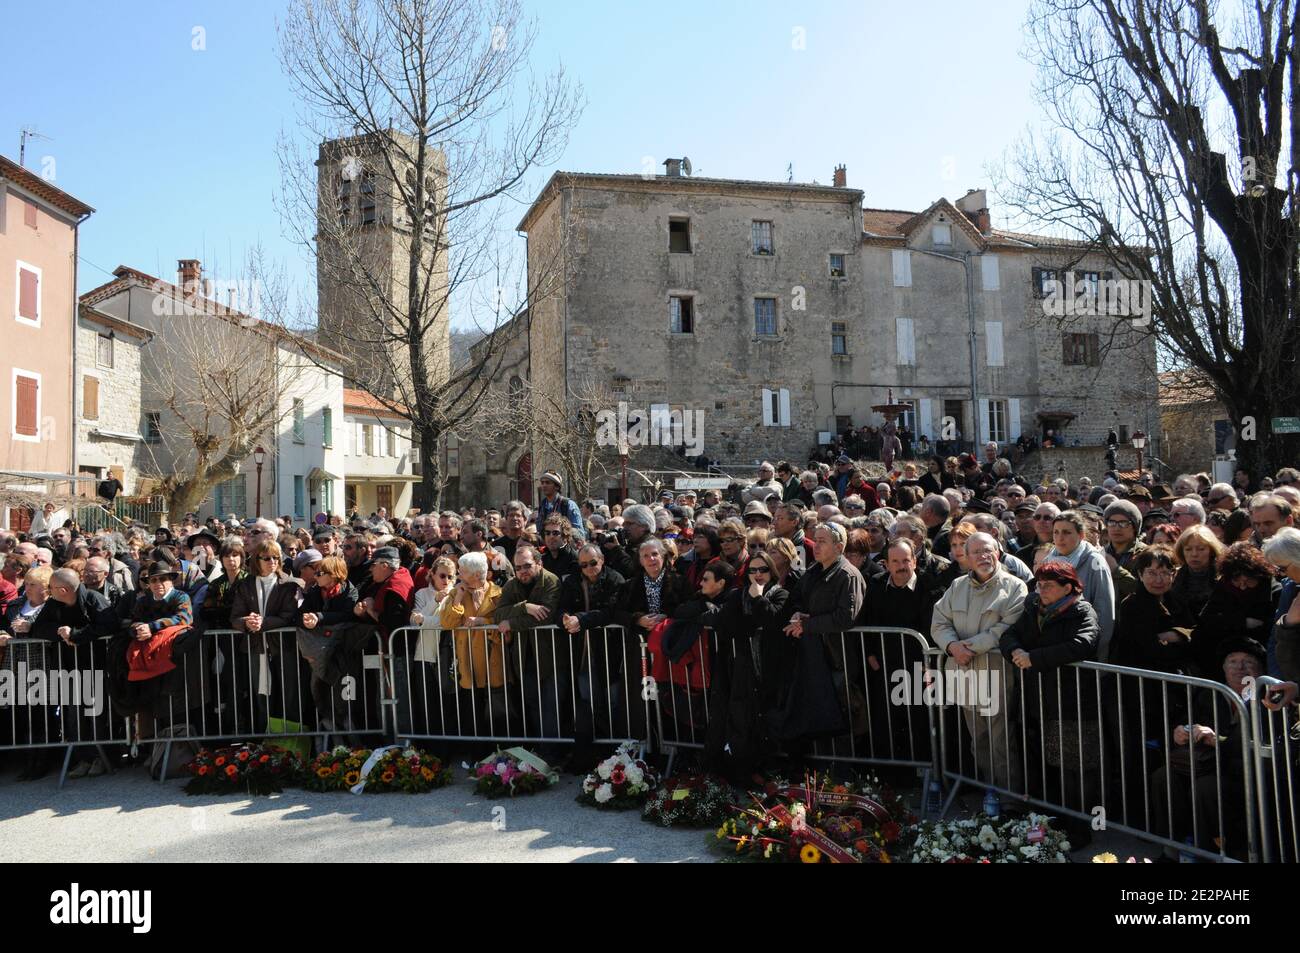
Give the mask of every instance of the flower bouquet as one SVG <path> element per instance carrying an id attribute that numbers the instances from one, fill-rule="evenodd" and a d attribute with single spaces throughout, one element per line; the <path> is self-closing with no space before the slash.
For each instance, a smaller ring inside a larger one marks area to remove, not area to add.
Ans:
<path id="1" fill-rule="evenodd" d="M 642 818 L 669 827 L 674 826 L 717 827 L 728 816 L 728 807 L 733 799 L 732 789 L 727 783 L 713 776 L 701 774 L 682 774 L 668 779 L 646 799 Z"/>
<path id="2" fill-rule="evenodd" d="M 227 794 L 232 793 L 265 795 L 282 791 L 284 786 L 296 783 L 302 771 L 302 763 L 296 754 L 277 747 L 254 744 L 220 748 L 215 750 L 203 749 L 185 766 L 191 776 L 184 788 L 187 794 Z"/>
<path id="3" fill-rule="evenodd" d="M 399 749 L 395 747 L 382 753 L 366 777 L 365 791 L 377 793 L 399 791 L 412 794 L 425 792 L 444 786 L 451 780 L 452 772 L 440 759 L 430 753 L 412 748 Z"/>
<path id="4" fill-rule="evenodd" d="M 1071 848 L 1065 834 L 1049 826 L 1050 817 L 1031 813 L 1022 818 L 991 818 L 984 814 L 969 819 L 921 823 L 910 857 L 911 863 L 1069 863 L 1068 853 Z"/>
<path id="5" fill-rule="evenodd" d="M 624 809 L 640 807 L 657 782 L 657 778 L 652 768 L 644 761 L 634 756 L 632 743 L 623 743 L 610 758 L 606 758 L 582 781 L 582 789 L 576 800 L 582 803 L 606 809 Z"/>
<path id="6" fill-rule="evenodd" d="M 351 749 L 346 746 L 338 746 L 329 751 L 320 753 L 306 768 L 303 787 L 313 791 L 326 792 L 346 790 L 359 782 L 361 768 L 371 753 L 369 749 Z"/>
<path id="7" fill-rule="evenodd" d="M 558 782 L 558 773 L 535 754 L 519 747 L 498 751 L 477 763 L 470 771 L 470 775 L 476 782 L 476 793 L 491 798 L 535 793 Z"/>
<path id="8" fill-rule="evenodd" d="M 905 830 L 879 802 L 864 794 L 835 789 L 811 776 L 800 786 L 768 782 L 763 795 L 750 794 L 754 807 L 729 807 L 730 814 L 715 833 L 713 844 L 727 848 L 726 859 L 734 861 L 864 863 L 889 863 L 893 859 L 890 852 L 900 840 Z"/>

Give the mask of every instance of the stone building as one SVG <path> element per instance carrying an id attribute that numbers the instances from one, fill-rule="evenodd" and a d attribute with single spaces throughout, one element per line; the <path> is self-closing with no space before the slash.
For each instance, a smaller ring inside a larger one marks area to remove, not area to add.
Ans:
<path id="1" fill-rule="evenodd" d="M 884 421 L 871 407 L 892 398 L 910 406 L 903 419 L 918 436 L 1010 444 L 1024 433 L 1099 446 L 1111 425 L 1156 432 L 1157 411 L 1154 342 L 1128 318 L 1053 315 L 1060 297 L 1049 294 L 1054 280 L 1099 288 L 1110 276 L 1100 258 L 1078 243 L 994 229 L 984 192 L 972 190 L 955 203 L 940 198 L 920 212 L 863 207 L 863 191 L 848 188 L 846 169 L 838 166 L 831 185 L 692 178 L 680 160 L 668 160 L 665 176 L 555 173 L 518 225 L 528 236 L 529 288 L 552 288 L 532 303 L 527 352 L 532 388 L 557 393 L 579 373 L 609 381 L 615 399 L 636 406 L 703 414 L 703 454 L 733 475 L 748 476 L 759 459 L 803 460 L 832 433 Z M 533 459 L 532 473 L 540 473 L 549 461 Z"/>
<path id="2" fill-rule="evenodd" d="M 1223 456 L 1235 443 L 1235 433 L 1227 410 L 1215 397 L 1213 389 L 1203 376 L 1193 371 L 1171 371 L 1160 374 L 1160 426 L 1163 433 L 1164 461 L 1172 473 L 1193 473 L 1210 470 L 1212 461 Z"/>
<path id="3" fill-rule="evenodd" d="M 348 356 L 348 384 L 387 399 L 409 393 L 410 362 L 406 342 L 406 323 L 373 302 L 381 301 L 404 315 L 406 311 L 412 229 L 410 209 L 417 193 L 413 165 L 417 146 L 411 138 L 395 130 L 326 141 L 319 145 L 317 165 L 317 232 L 318 338 L 321 343 Z M 446 157 L 441 151 L 432 148 L 425 157 L 426 174 L 422 189 L 425 224 L 420 266 L 426 283 L 426 316 L 421 320 L 431 381 L 444 381 L 449 367 L 449 325 L 446 217 L 439 212 L 447 194 Z M 398 180 L 391 169 L 406 169 Z"/>
<path id="4" fill-rule="evenodd" d="M 121 481 L 127 496 L 139 491 L 138 474 L 143 446 L 141 399 L 142 384 L 141 367 L 142 350 L 154 335 L 147 329 L 84 304 L 79 310 L 76 366 L 81 376 L 77 389 L 77 418 L 78 470 L 80 475 L 89 478 L 80 487 L 83 495 L 94 496 L 97 482 L 112 475 Z"/>

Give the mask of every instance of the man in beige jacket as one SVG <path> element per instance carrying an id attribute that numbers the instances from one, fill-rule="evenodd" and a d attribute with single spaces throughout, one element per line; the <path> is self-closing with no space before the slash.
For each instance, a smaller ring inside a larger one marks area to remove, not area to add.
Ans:
<path id="1" fill-rule="evenodd" d="M 1022 791 L 1022 770 L 1013 745 L 1016 726 L 1011 723 L 1009 708 L 1014 698 L 998 646 L 1001 635 L 1020 617 L 1027 593 L 1027 584 L 1001 567 L 999 545 L 992 536 L 978 531 L 967 539 L 966 552 L 972 571 L 956 579 L 935 606 L 931 629 L 932 641 L 950 657 L 946 664 L 945 690 L 956 683 L 962 714 L 971 736 L 980 773 L 989 784 L 1016 792 Z"/>

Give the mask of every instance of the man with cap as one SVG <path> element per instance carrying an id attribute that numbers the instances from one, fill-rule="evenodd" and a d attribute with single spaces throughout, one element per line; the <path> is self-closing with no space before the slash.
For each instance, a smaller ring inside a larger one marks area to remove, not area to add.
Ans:
<path id="1" fill-rule="evenodd" d="M 784 489 L 784 485 L 776 479 L 775 470 L 771 463 L 764 461 L 758 467 L 758 476 L 756 482 L 742 492 L 742 501 L 746 503 L 753 501 L 762 501 L 774 496 L 781 499 Z"/>
<path id="2" fill-rule="evenodd" d="M 320 526 L 315 529 L 312 539 L 313 548 L 320 553 L 322 558 L 330 556 L 342 556 L 342 551 L 334 530 L 328 526 Z"/>
<path id="3" fill-rule="evenodd" d="M 1016 531 L 1009 544 L 1009 548 L 1018 555 L 1026 548 L 1031 550 L 1038 542 L 1038 537 L 1034 527 L 1033 517 L 1039 504 L 1038 498 L 1034 496 L 1022 496 L 1014 504 L 1014 513 L 1016 524 Z"/>
<path id="4" fill-rule="evenodd" d="M 315 585 L 317 569 L 325 557 L 320 551 L 314 548 L 308 548 L 295 555 L 292 562 L 293 574 L 302 580 L 304 588 L 308 589 Z"/>
<path id="5" fill-rule="evenodd" d="M 189 535 L 185 542 L 190 551 L 190 561 L 210 582 L 222 570 L 216 555 L 221 546 L 221 542 L 215 533 L 205 528 Z"/>
<path id="6" fill-rule="evenodd" d="M 574 502 L 561 495 L 562 480 L 556 471 L 547 471 L 541 475 L 539 483 L 543 495 L 536 512 L 536 527 L 539 539 L 542 534 L 546 519 L 554 513 L 558 513 L 568 519 L 572 527 L 575 539 L 586 540 L 586 533 L 580 510 Z"/>
<path id="7" fill-rule="evenodd" d="M 744 522 L 747 529 L 760 528 L 771 528 L 773 516 L 765 502 L 755 499 L 747 503 L 744 510 Z"/>
<path id="8" fill-rule="evenodd" d="M 1154 507 L 1151 490 L 1141 485 L 1134 485 L 1127 490 L 1125 499 L 1137 508 L 1142 518 Z"/>

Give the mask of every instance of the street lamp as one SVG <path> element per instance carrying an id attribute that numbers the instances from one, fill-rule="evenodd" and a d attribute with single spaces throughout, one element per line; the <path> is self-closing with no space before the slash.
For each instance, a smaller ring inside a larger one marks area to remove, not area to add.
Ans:
<path id="1" fill-rule="evenodd" d="M 1131 443 L 1137 454 L 1138 460 L 1138 480 L 1141 480 L 1143 468 L 1143 451 L 1146 445 L 1147 437 L 1145 433 L 1140 430 L 1135 430 L 1131 437 Z"/>
<path id="2" fill-rule="evenodd" d="M 262 502 L 261 498 L 262 486 L 262 469 L 266 454 L 262 446 L 258 445 L 253 452 L 253 456 L 256 469 L 256 481 L 255 514 L 257 518 L 261 518 L 261 508 Z"/>

